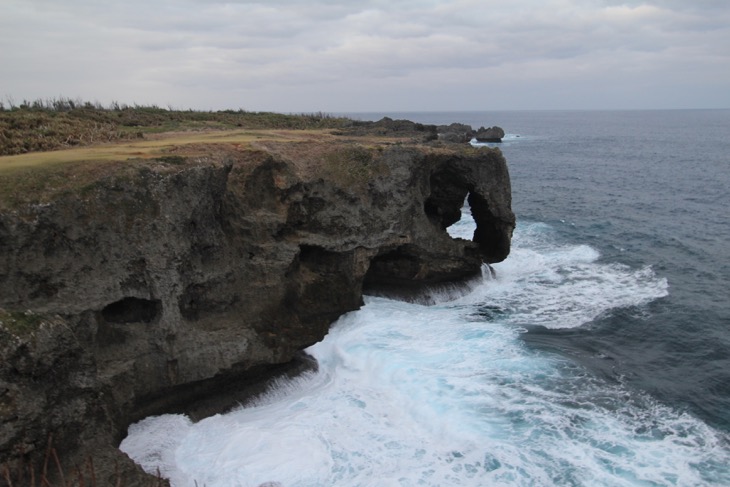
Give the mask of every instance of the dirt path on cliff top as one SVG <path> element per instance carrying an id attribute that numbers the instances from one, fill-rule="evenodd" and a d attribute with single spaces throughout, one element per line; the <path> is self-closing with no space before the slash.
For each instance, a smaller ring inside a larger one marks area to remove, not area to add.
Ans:
<path id="1" fill-rule="evenodd" d="M 259 141 L 321 141 L 330 140 L 335 137 L 330 130 L 283 130 L 265 129 L 263 130 L 242 130 L 183 132 L 170 132 L 148 136 L 144 140 L 119 142 L 46 152 L 37 152 L 18 155 L 0 156 L 0 176 L 9 175 L 19 170 L 44 167 L 66 163 L 88 161 L 100 162 L 109 161 L 123 161 L 127 159 L 145 159 L 176 155 L 185 156 L 195 156 L 195 145 L 225 144 L 230 146 L 246 148 Z"/>

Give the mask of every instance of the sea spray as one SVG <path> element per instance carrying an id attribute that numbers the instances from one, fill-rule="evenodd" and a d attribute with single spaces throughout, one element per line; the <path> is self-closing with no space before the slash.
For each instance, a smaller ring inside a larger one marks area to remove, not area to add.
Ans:
<path id="1" fill-rule="evenodd" d="M 253 406 L 191 424 L 181 416 L 152 417 L 134 427 L 121 447 L 150 471 L 166 472 L 176 486 L 258 486 L 265 482 L 279 482 L 282 486 L 457 485 L 710 485 L 729 480 L 727 437 L 688 414 L 663 405 L 643 393 L 593 375 L 590 370 L 564 357 L 529 348 L 521 338 L 527 326 L 576 327 L 588 324 L 599 314 L 616 308 L 640 307 L 667 294 L 667 283 L 648 269 L 599 262 L 599 254 L 591 247 L 554 242 L 550 225 L 524 222 L 518 226 L 513 254 L 505 263 L 495 265 L 496 279 L 486 279 L 465 296 L 428 305 L 368 297 L 365 307 L 338 320 L 324 340 L 307 350 L 319 362 L 319 370 L 292 380 L 258 400 Z M 157 424 L 176 424 L 176 430 Z"/>

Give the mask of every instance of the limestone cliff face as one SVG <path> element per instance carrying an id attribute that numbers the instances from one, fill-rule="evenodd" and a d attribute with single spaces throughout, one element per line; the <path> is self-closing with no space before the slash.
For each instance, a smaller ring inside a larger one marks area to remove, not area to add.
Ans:
<path id="1" fill-rule="evenodd" d="M 247 148 L 199 148 L 196 155 L 180 159 L 141 161 L 111 166 L 106 174 L 78 191 L 57 195 L 48 203 L 26 205 L 0 213 L 0 417 L 0 463 L 43 454 L 48 433 L 73 462 L 93 451 L 102 480 L 111 478 L 115 461 L 130 479 L 142 479 L 144 475 L 114 448 L 130 423 L 144 416 L 181 409 L 185 402 L 274 365 L 290 362 L 297 352 L 323 338 L 334 319 L 360 306 L 364 287 L 375 292 L 388 292 L 462 280 L 478 275 L 482 262 L 498 262 L 507 256 L 514 224 L 507 167 L 499 150 L 318 142 L 266 142 Z M 459 219 L 461 205 L 467 195 L 478 227 L 472 242 L 451 239 L 444 229 Z"/>

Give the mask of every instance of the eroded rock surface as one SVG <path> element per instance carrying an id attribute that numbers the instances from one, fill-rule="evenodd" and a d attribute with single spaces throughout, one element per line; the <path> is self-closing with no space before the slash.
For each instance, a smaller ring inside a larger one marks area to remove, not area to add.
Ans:
<path id="1" fill-rule="evenodd" d="M 503 128 L 496 126 L 486 128 L 481 126 L 475 133 L 474 136 L 478 142 L 501 142 L 505 134 Z"/>
<path id="2" fill-rule="evenodd" d="M 261 376 L 292 361 L 302 349 L 322 339 L 334 319 L 361 306 L 364 286 L 378 293 L 459 281 L 479 275 L 482 263 L 500 262 L 508 255 L 514 223 L 507 166 L 499 150 L 351 142 L 324 143 L 306 142 L 261 142 L 248 148 L 230 147 L 176 161 L 134 161 L 110 166 L 107 172 L 81 191 L 57 195 L 50 202 L 7 209 L 0 213 L 0 420 L 0 463 L 42 461 L 49 433 L 66 465 L 81 464 L 93 454 L 99 484 L 113 483 L 120 472 L 133 486 L 146 476 L 115 448 L 130 423 L 150 414 L 184 410 L 190 402 Z M 464 199 L 468 197 L 477 226 L 473 241 L 451 239 L 444 229 L 458 220 Z"/>

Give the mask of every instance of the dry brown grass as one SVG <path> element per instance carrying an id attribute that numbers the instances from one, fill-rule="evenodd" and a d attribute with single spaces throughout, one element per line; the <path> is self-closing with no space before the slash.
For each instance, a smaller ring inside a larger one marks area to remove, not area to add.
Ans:
<path id="1" fill-rule="evenodd" d="M 101 142 L 132 140 L 152 134 L 175 131 L 184 131 L 254 129 L 285 129 L 294 130 L 342 128 L 351 125 L 353 121 L 321 113 L 292 115 L 266 112 L 250 112 L 243 110 L 228 110 L 213 112 L 165 109 L 155 106 L 130 106 L 115 104 L 108 108 L 79 100 L 56 99 L 31 102 L 25 101 L 19 107 L 12 104 L 7 110 L 0 101 L 0 155 L 11 155 L 92 145 Z"/>
<path id="2" fill-rule="evenodd" d="M 82 191 L 101 178 L 125 167 L 156 162 L 167 164 L 194 163 L 195 158 L 214 157 L 222 152 L 241 152 L 253 149 L 263 150 L 288 160 L 304 179 L 313 175 L 329 177 L 347 186 L 356 186 L 371 176 L 382 173 L 383 168 L 377 164 L 377 155 L 385 146 L 401 144 L 413 144 L 412 138 L 369 133 L 349 138 L 336 129 L 292 129 L 266 128 L 262 129 L 242 129 L 183 131 L 148 134 L 143 139 L 125 140 L 45 152 L 35 152 L 0 157 L 0 209 L 12 209 L 24 204 L 48 202 L 59 194 Z"/>
<path id="3" fill-rule="evenodd" d="M 327 131 L 307 130 L 268 130 L 238 130 L 173 133 L 161 134 L 142 141 L 121 142 L 47 152 L 40 152 L 0 157 L 0 176 L 7 175 L 19 170 L 73 162 L 92 161 L 102 162 L 123 160 L 133 158 L 153 158 L 165 155 L 196 144 L 222 144 L 250 146 L 252 142 L 269 140 L 288 141 L 305 140 L 317 136 L 328 135 Z"/>
<path id="4" fill-rule="evenodd" d="M 226 151 L 245 151 L 267 142 L 285 144 L 297 142 L 330 140 L 335 137 L 327 130 L 285 130 L 267 129 L 263 130 L 237 130 L 172 133 L 159 134 L 144 140 L 119 142 L 48 152 L 40 152 L 0 157 L 0 208 L 13 208 L 26 203 L 46 203 L 58 194 L 80 191 L 94 182 L 123 168 L 153 162 L 164 164 L 177 164 Z"/>

